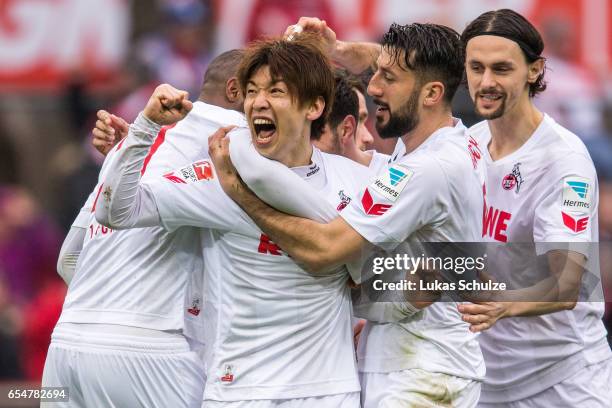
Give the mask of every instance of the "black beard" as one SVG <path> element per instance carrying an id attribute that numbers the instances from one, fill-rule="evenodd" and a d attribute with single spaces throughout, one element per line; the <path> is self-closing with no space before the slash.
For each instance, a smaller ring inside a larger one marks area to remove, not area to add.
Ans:
<path id="1" fill-rule="evenodd" d="M 505 95 L 502 97 L 502 101 L 498 109 L 492 112 L 487 114 L 482 114 L 484 113 L 480 112 L 476 104 L 474 104 L 474 107 L 475 113 L 481 117 L 486 120 L 493 120 L 501 117 L 504 115 L 506 106 L 506 97 Z"/>
<path id="2" fill-rule="evenodd" d="M 389 119 L 387 123 L 383 125 L 377 121 L 375 126 L 379 136 L 383 139 L 395 138 L 400 137 L 408 133 L 412 130 L 419 124 L 418 107 L 418 97 L 419 93 L 416 89 L 410 96 L 407 102 L 399 108 L 397 113 L 393 114 L 388 109 L 389 115 Z"/>

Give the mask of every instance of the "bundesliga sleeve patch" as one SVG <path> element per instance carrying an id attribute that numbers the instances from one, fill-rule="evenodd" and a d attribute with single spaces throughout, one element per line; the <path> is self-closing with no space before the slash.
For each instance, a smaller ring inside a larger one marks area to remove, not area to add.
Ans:
<path id="1" fill-rule="evenodd" d="M 405 166 L 400 164 L 392 166 L 384 171 L 381 175 L 380 174 L 370 186 L 371 189 L 377 192 L 385 198 L 392 202 L 396 201 L 410 179 L 413 176 L 414 172 L 410 170 Z"/>
<path id="2" fill-rule="evenodd" d="M 562 206 L 565 210 L 585 213 L 589 213 L 592 203 L 592 185 L 589 179 L 578 177 L 568 177 L 563 179 L 562 196 Z"/>
<path id="3" fill-rule="evenodd" d="M 163 177 L 174 183 L 181 184 L 194 183 L 203 180 L 209 180 L 214 179 L 214 174 L 211 163 L 206 160 L 201 160 L 180 169 L 163 175 Z"/>

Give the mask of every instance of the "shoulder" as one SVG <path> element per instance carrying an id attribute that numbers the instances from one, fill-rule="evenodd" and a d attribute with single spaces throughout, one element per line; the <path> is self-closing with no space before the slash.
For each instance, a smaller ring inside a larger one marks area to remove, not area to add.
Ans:
<path id="1" fill-rule="evenodd" d="M 246 126 L 247 124 L 244 115 L 240 112 L 223 108 L 200 101 L 196 101 L 193 105 L 193 108 L 185 118 L 177 124 L 176 128 L 181 129 L 181 128 L 195 125 L 200 126 L 203 124 L 216 128 L 229 125 Z"/>
<path id="2" fill-rule="evenodd" d="M 553 119 L 546 115 L 544 119 L 546 122 L 545 133 L 542 137 L 540 148 L 545 150 L 550 171 L 557 177 L 564 177 L 568 175 L 582 175 L 583 177 L 594 178 L 596 177 L 595 167 L 586 147 L 580 138 L 574 133 L 555 122 Z"/>
<path id="3" fill-rule="evenodd" d="M 369 177 L 371 174 L 371 170 L 367 167 L 360 164 L 343 156 L 321 152 L 324 163 L 328 172 L 342 176 L 347 176 L 352 178 L 357 177 Z"/>
<path id="4" fill-rule="evenodd" d="M 391 156 L 377 152 L 374 150 L 371 151 L 372 157 L 369 167 L 370 171 L 375 173 L 378 172 L 384 168 L 387 167 L 391 160 Z"/>
<path id="5" fill-rule="evenodd" d="M 472 126 L 467 129 L 467 135 L 473 137 L 478 143 L 482 143 L 486 141 L 490 138 L 490 130 L 488 124 L 486 120 L 484 120 Z"/>
<path id="6" fill-rule="evenodd" d="M 441 170 L 451 178 L 458 174 L 473 170 L 474 166 L 472 159 L 470 148 L 470 140 L 465 127 L 458 127 L 454 128 L 449 128 L 441 134 L 424 149 L 419 152 L 420 159 L 426 166 L 432 167 L 435 162 Z"/>

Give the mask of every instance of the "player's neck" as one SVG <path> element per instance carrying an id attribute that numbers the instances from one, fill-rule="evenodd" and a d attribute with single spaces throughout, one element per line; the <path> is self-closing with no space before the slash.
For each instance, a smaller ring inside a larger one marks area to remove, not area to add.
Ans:
<path id="1" fill-rule="evenodd" d="M 517 104 L 516 108 L 506 111 L 502 117 L 492 120 L 488 120 L 488 125 L 491 132 L 491 140 L 488 146 L 489 153 L 493 160 L 498 160 L 513 153 L 522 147 L 533 134 L 543 119 L 543 115 L 528 98 L 524 103 Z"/>
<path id="2" fill-rule="evenodd" d="M 217 93 L 202 91 L 202 92 L 197 100 L 207 104 L 216 106 L 225 109 L 230 110 L 241 111 L 241 105 L 228 101 L 224 96 Z"/>
<path id="3" fill-rule="evenodd" d="M 450 112 L 446 110 L 428 115 L 422 115 L 417 126 L 412 131 L 401 137 L 406 147 L 406 154 L 410 153 L 420 146 L 431 135 L 438 130 L 444 127 L 453 127 L 454 125 L 452 116 Z"/>

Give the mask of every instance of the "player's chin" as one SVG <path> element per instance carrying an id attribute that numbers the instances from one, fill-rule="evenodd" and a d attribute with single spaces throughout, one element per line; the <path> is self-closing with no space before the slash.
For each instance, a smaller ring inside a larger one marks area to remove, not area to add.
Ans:
<path id="1" fill-rule="evenodd" d="M 486 120 L 493 120 L 502 117 L 504 113 L 504 107 L 502 106 L 496 109 L 483 109 L 477 106 L 476 111 L 477 115 L 481 117 Z"/>

